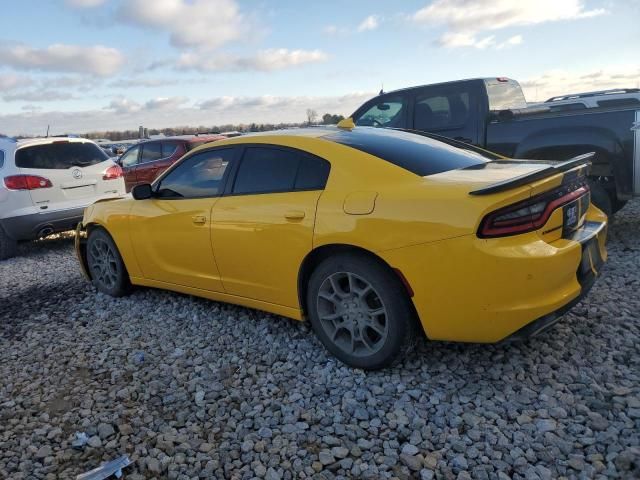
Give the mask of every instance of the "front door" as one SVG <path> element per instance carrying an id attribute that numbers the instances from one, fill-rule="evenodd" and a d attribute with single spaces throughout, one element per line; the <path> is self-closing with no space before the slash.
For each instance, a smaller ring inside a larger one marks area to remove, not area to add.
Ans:
<path id="1" fill-rule="evenodd" d="M 139 162 L 140 146 L 136 145 L 127 150 L 119 159 L 119 163 L 123 169 L 126 191 L 129 192 L 137 183 L 136 170 Z"/>
<path id="2" fill-rule="evenodd" d="M 300 151 L 272 146 L 249 146 L 245 150 L 230 194 L 220 198 L 213 208 L 212 238 L 216 259 L 227 293 L 294 308 L 299 308 L 297 288 L 298 273 L 303 260 L 312 248 L 313 232 L 317 203 L 326 182 L 330 167 L 328 162 Z"/>
<path id="3" fill-rule="evenodd" d="M 131 234 L 137 258 L 145 278 L 172 284 L 219 292 L 223 291 L 220 275 L 213 254 L 211 238 L 211 212 L 223 189 L 228 172 L 227 168 L 234 154 L 234 149 L 227 148 L 202 152 L 185 159 L 160 180 L 154 191 L 153 198 L 135 202 L 131 212 L 133 217 Z"/>

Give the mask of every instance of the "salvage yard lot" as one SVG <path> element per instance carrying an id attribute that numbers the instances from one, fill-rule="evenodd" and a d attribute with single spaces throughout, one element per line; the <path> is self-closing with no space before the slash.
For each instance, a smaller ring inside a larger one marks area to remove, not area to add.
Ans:
<path id="1" fill-rule="evenodd" d="M 640 203 L 636 200 L 618 214 L 610 227 L 609 262 L 589 296 L 549 332 L 526 343 L 503 345 L 461 345 L 421 342 L 408 360 L 393 368 L 369 373 L 344 367 L 325 351 L 307 326 L 269 314 L 164 291 L 141 289 L 121 300 L 99 294 L 80 276 L 70 235 L 21 246 L 21 256 L 0 264 L 0 478 L 68 478 L 126 453 L 136 462 L 125 470 L 126 478 L 327 478 L 433 478 L 487 478 L 502 474 L 515 478 L 596 477 L 638 478 L 640 471 Z M 80 451 L 70 448 L 75 431 L 88 433 L 91 443 Z"/>

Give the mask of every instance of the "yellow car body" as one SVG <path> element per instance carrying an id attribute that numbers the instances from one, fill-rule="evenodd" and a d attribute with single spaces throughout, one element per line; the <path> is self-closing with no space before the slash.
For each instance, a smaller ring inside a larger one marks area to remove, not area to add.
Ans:
<path id="1" fill-rule="evenodd" d="M 176 200 L 159 198 L 136 200 L 131 197 L 97 203 L 87 208 L 80 230 L 103 228 L 115 240 L 132 284 L 172 290 L 267 311 L 297 320 L 306 319 L 305 292 L 309 270 L 316 260 L 340 249 L 356 249 L 378 258 L 401 277 L 427 338 L 434 340 L 496 343 L 533 322 L 571 305 L 589 288 L 578 272 L 588 262 L 593 278 L 605 258 L 606 216 L 589 202 L 579 214 L 579 227 L 569 236 L 563 235 L 563 208 L 554 210 L 544 225 L 534 231 L 496 238 L 481 238 L 478 233 L 482 219 L 491 212 L 559 187 L 568 175 L 585 175 L 585 164 L 487 195 L 473 195 L 469 192 L 527 175 L 540 166 L 525 162 L 512 162 L 501 168 L 455 169 L 422 177 L 355 147 L 327 139 L 336 129 L 312 128 L 233 138 L 202 146 L 187 155 L 231 146 L 258 145 L 278 146 L 306 152 L 330 162 L 330 173 L 324 189 L 248 195 L 225 194 L 214 197 Z M 76 243 L 85 274 L 86 259 L 81 240 Z M 165 176 L 183 162 L 184 158 L 169 169 Z"/>

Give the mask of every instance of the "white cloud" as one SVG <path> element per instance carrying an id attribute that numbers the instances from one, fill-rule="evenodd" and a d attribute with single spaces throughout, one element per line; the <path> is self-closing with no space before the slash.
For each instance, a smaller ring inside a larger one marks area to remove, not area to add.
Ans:
<path id="1" fill-rule="evenodd" d="M 114 74 L 124 65 L 125 57 L 116 49 L 103 46 L 84 46 L 56 44 L 43 48 L 35 48 L 20 44 L 12 44 L 2 43 L 0 47 L 0 63 L 21 70 L 33 70 L 82 73 L 100 76 L 108 76 Z"/>
<path id="2" fill-rule="evenodd" d="M 496 46 L 497 49 L 501 49 L 508 48 L 514 46 L 519 45 L 523 43 L 523 39 L 522 35 L 514 35 Z"/>
<path id="3" fill-rule="evenodd" d="M 33 84 L 33 80 L 29 77 L 21 76 L 13 74 L 6 74 L 4 75 L 0 75 L 0 90 L 4 91 L 8 91 L 28 86 Z"/>
<path id="4" fill-rule="evenodd" d="M 65 0 L 66 4 L 72 7 L 83 8 L 94 8 L 100 6 L 108 0 Z"/>
<path id="5" fill-rule="evenodd" d="M 363 32 L 377 29 L 379 25 L 380 18 L 376 15 L 370 15 L 361 22 L 357 28 L 357 32 Z"/>
<path id="6" fill-rule="evenodd" d="M 7 102 L 21 101 L 36 102 L 56 101 L 63 100 L 70 100 L 74 98 L 73 94 L 66 92 L 61 92 L 56 90 L 42 89 L 37 89 L 23 92 L 11 93 L 3 95 L 2 99 Z"/>
<path id="7" fill-rule="evenodd" d="M 172 109 L 176 109 L 183 105 L 189 101 L 189 99 L 185 97 L 180 96 L 178 97 L 160 97 L 147 101 L 144 105 L 145 109 L 149 110 Z"/>
<path id="8" fill-rule="evenodd" d="M 520 0 L 516 2 L 512 0 L 436 0 L 414 13 L 411 18 L 419 24 L 430 25 L 444 25 L 446 32 L 439 38 L 438 44 L 448 47 L 472 46 L 478 48 L 485 48 L 490 45 L 498 45 L 490 35 L 479 39 L 478 36 L 484 32 L 494 31 L 510 27 L 525 26 L 563 20 L 572 20 L 597 16 L 607 12 L 603 9 L 586 10 L 583 0 Z"/>
<path id="9" fill-rule="evenodd" d="M 369 31 L 376 30 L 385 19 L 379 15 L 370 15 L 365 18 L 355 27 L 348 27 L 333 25 L 334 24 L 328 25 L 323 28 L 323 33 L 328 36 L 347 36 L 356 33 L 361 33 Z"/>
<path id="10" fill-rule="evenodd" d="M 376 92 L 355 92 L 340 96 L 323 97 L 313 96 L 293 96 L 217 97 L 192 105 L 182 101 L 185 99 L 161 100 L 157 99 L 141 102 L 122 97 L 113 98 L 106 107 L 100 109 L 77 111 L 61 111 L 41 110 L 37 107 L 12 114 L 0 114 L 0 132 L 7 134 L 38 134 L 45 131 L 48 123 L 52 125 L 52 134 L 70 133 L 80 133 L 95 131 L 135 129 L 140 125 L 150 128 L 176 127 L 190 125 L 212 126 L 230 124 L 301 122 L 306 119 L 306 109 L 311 108 L 322 114 L 327 113 L 349 115 L 366 100 L 374 96 Z"/>
<path id="11" fill-rule="evenodd" d="M 222 71 L 240 72 L 251 71 L 261 71 L 265 72 L 279 70 L 311 63 L 325 62 L 329 56 L 321 50 L 292 50 L 281 48 L 283 49 L 271 49 L 260 51 L 255 56 L 243 57 L 221 54 L 213 57 L 203 58 L 200 54 L 186 53 L 179 58 L 177 65 L 179 69 L 193 69 L 205 72 Z"/>
<path id="12" fill-rule="evenodd" d="M 129 114 L 134 113 L 139 111 L 143 108 L 139 103 L 129 99 L 121 97 L 112 100 L 103 110 L 110 110 L 120 115 Z"/>
<path id="13" fill-rule="evenodd" d="M 568 71 L 560 69 L 548 71 L 536 77 L 530 78 L 520 82 L 528 102 L 542 101 L 555 96 L 567 94 L 616 88 L 635 88 L 640 87 L 640 64 L 635 65 L 611 65 L 599 70 Z"/>
<path id="14" fill-rule="evenodd" d="M 146 27 L 165 30 L 169 33 L 172 45 L 181 48 L 200 48 L 213 49 L 231 41 L 241 38 L 245 32 L 246 22 L 235 0 L 155 0 L 151 2 L 147 0 L 128 0 L 122 7 L 120 11 L 120 17 L 126 21 L 133 24 Z"/>
<path id="15" fill-rule="evenodd" d="M 140 112 L 146 112 L 164 110 L 176 110 L 180 108 L 185 104 L 189 102 L 189 99 L 185 97 L 160 97 L 148 100 L 148 101 L 142 104 L 140 103 L 125 97 L 118 97 L 111 100 L 111 102 L 102 110 L 109 110 L 122 115 L 128 115 Z"/>

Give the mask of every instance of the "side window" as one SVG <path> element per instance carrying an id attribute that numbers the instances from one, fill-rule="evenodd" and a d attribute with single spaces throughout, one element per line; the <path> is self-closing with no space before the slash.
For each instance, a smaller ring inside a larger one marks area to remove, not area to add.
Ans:
<path id="1" fill-rule="evenodd" d="M 234 155 L 234 149 L 211 150 L 197 154 L 185 160 L 163 178 L 158 186 L 157 195 L 163 198 L 191 198 L 210 197 L 218 195 L 222 192 L 224 175 Z"/>
<path id="2" fill-rule="evenodd" d="M 4 151 L 0 150 L 0 168 L 3 168 L 4 165 L 5 155 Z"/>
<path id="3" fill-rule="evenodd" d="M 139 146 L 135 146 L 123 154 L 120 160 L 121 165 L 125 167 L 133 166 L 138 163 L 138 158 Z"/>
<path id="4" fill-rule="evenodd" d="M 470 111 L 469 104 L 470 106 L 469 92 L 428 92 L 417 97 L 414 109 L 414 126 L 415 130 L 429 131 L 443 129 L 461 128 L 466 124 L 469 119 Z"/>
<path id="5" fill-rule="evenodd" d="M 158 160 L 163 157 L 162 146 L 161 142 L 150 142 L 142 145 L 142 153 L 140 163 L 145 163 L 153 161 Z"/>
<path id="6" fill-rule="evenodd" d="M 162 158 L 166 158 L 170 157 L 175 153 L 178 148 L 178 144 L 175 142 L 162 142 Z"/>
<path id="7" fill-rule="evenodd" d="M 293 191 L 300 158 L 300 155 L 292 151 L 266 147 L 247 147 L 240 164 L 233 188 L 233 193 L 239 194 L 262 193 Z"/>
<path id="8" fill-rule="evenodd" d="M 379 100 L 355 120 L 356 125 L 363 126 L 385 127 L 396 128 L 406 128 L 405 115 L 407 104 L 406 98 L 402 97 L 392 97 Z"/>
<path id="9" fill-rule="evenodd" d="M 295 190 L 320 190 L 325 188 L 330 169 L 330 163 L 320 158 L 305 155 L 302 157 L 299 165 L 295 182 Z"/>

